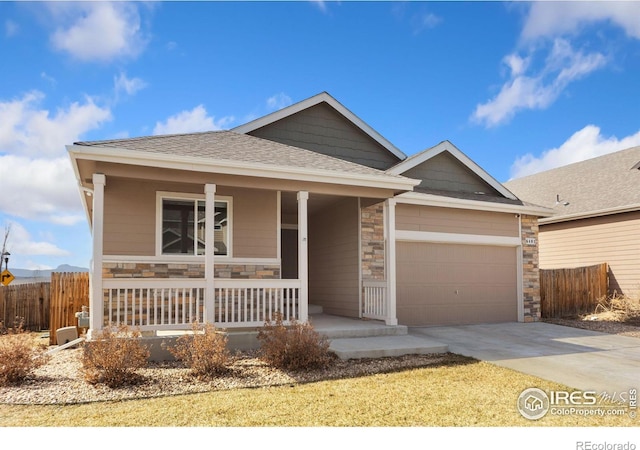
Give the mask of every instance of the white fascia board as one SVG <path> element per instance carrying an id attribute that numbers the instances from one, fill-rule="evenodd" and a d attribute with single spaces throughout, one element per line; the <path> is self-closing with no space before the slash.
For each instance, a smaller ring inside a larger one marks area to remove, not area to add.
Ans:
<path id="1" fill-rule="evenodd" d="M 326 92 L 323 92 L 314 96 L 302 101 L 232 129 L 232 131 L 245 134 L 270 124 L 316 105 L 324 101 L 336 110 L 373 139 L 401 160 L 407 159 L 407 156 L 390 142 Z"/>
<path id="2" fill-rule="evenodd" d="M 136 151 L 111 147 L 103 148 L 96 146 L 70 146 L 69 150 L 74 158 L 78 158 L 106 162 L 160 168 L 233 175 L 324 183 L 407 191 L 412 190 L 415 185 L 419 184 L 419 180 L 386 176 L 375 176 L 350 172 L 344 172 L 283 166 L 273 166 L 265 164 L 212 159 Z"/>
<path id="3" fill-rule="evenodd" d="M 445 151 L 447 151 L 472 171 L 484 181 L 505 197 L 513 200 L 517 200 L 516 196 L 456 147 L 449 141 L 446 140 L 431 148 L 426 150 L 421 153 L 402 162 L 387 170 L 389 174 L 400 175 L 408 170 L 417 166 Z"/>
<path id="4" fill-rule="evenodd" d="M 520 237 L 508 236 L 484 235 L 462 234 L 455 233 L 433 232 L 406 230 L 396 230 L 395 235 L 397 241 L 420 242 L 451 244 L 476 245 L 489 245 L 496 246 L 517 247 L 522 245 Z"/>
<path id="5" fill-rule="evenodd" d="M 604 209 L 561 216 L 553 216 L 538 220 L 540 225 L 547 224 L 558 223 L 576 220 L 592 218 L 629 212 L 640 211 L 640 204 L 633 204 L 620 207 Z"/>
<path id="6" fill-rule="evenodd" d="M 466 199 L 462 199 L 415 192 L 406 192 L 396 196 L 397 202 L 403 204 L 411 204 L 427 206 L 466 209 L 519 214 L 531 215 L 541 217 L 548 217 L 553 214 L 553 210 L 547 208 L 524 205 L 516 205 Z"/>
<path id="7" fill-rule="evenodd" d="M 81 200 L 86 216 L 87 222 L 91 231 L 92 227 L 92 222 L 91 217 L 89 213 L 89 206 L 87 197 L 87 193 L 82 188 L 84 187 L 82 181 L 80 174 L 79 169 L 77 162 L 76 155 L 72 150 L 72 146 L 66 146 L 71 160 L 72 169 L 73 169 L 77 184 L 79 193 Z"/>

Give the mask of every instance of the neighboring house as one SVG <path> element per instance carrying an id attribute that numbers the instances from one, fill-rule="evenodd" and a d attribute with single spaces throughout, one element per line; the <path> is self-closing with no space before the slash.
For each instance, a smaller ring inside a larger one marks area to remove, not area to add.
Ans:
<path id="1" fill-rule="evenodd" d="M 110 324 L 126 323 L 150 332 L 189 328 L 193 320 L 212 322 L 226 329 L 261 326 L 275 311 L 283 312 L 285 320 L 308 320 L 309 304 L 321 306 L 326 314 L 383 320 L 386 324 L 423 325 L 538 320 L 540 313 L 536 246 L 527 245 L 526 237 L 537 237 L 537 219 L 550 211 L 525 205 L 447 140 L 410 158 L 325 92 L 232 130 L 75 143 L 68 148 L 93 235 L 93 264 L 90 307 L 92 331 Z"/>
<path id="2" fill-rule="evenodd" d="M 616 293 L 636 297 L 640 295 L 640 188 L 640 147 L 635 147 L 510 181 L 504 185 L 525 201 L 552 208 L 555 212 L 553 216 L 540 219 L 540 268 L 547 269 L 577 267 L 605 263 L 609 265 L 609 286 L 610 294 Z"/>

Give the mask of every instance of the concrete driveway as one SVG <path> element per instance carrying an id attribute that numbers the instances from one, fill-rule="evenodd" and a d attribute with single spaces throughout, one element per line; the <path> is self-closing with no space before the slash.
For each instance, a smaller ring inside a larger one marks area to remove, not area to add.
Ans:
<path id="1" fill-rule="evenodd" d="M 435 327 L 410 328 L 410 334 L 427 336 L 448 346 L 450 352 L 472 357 L 578 389 L 609 393 L 627 391 L 631 388 L 640 388 L 640 338 L 619 336 L 539 322 L 534 323 L 512 323 Z"/>

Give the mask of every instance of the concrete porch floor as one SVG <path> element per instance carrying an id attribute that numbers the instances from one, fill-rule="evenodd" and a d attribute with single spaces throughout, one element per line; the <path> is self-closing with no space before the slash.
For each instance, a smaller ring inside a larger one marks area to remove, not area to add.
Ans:
<path id="1" fill-rule="evenodd" d="M 316 331 L 328 337 L 330 342 L 330 349 L 341 359 L 350 359 L 388 357 L 417 354 L 443 353 L 448 351 L 448 346 L 425 336 L 408 335 L 408 328 L 402 325 L 394 326 L 388 326 L 381 321 L 343 317 L 325 314 L 311 314 L 308 319 Z"/>
<path id="2" fill-rule="evenodd" d="M 313 313 L 309 315 L 309 321 L 316 331 L 328 337 L 330 344 L 330 349 L 341 359 L 350 359 L 388 357 L 416 354 L 444 353 L 448 351 L 448 347 L 435 339 L 424 335 L 410 335 L 405 325 L 388 326 L 383 321 L 345 317 L 326 314 L 315 308 Z M 152 337 L 146 338 L 150 346 L 152 353 L 151 359 L 159 361 L 173 358 L 164 348 L 186 331 L 159 331 Z M 229 347 L 235 350 L 246 350 L 259 348 L 256 328 L 240 330 L 228 330 Z"/>

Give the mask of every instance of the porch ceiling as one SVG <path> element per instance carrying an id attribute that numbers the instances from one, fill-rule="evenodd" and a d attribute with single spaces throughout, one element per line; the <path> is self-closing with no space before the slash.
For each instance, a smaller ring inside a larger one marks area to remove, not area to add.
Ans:
<path id="1" fill-rule="evenodd" d="M 318 194 L 310 193 L 308 204 L 308 212 L 310 216 L 332 205 L 341 199 L 346 198 L 343 196 Z M 283 215 L 292 215 L 297 214 L 297 192 L 281 192 L 281 209 Z"/>

